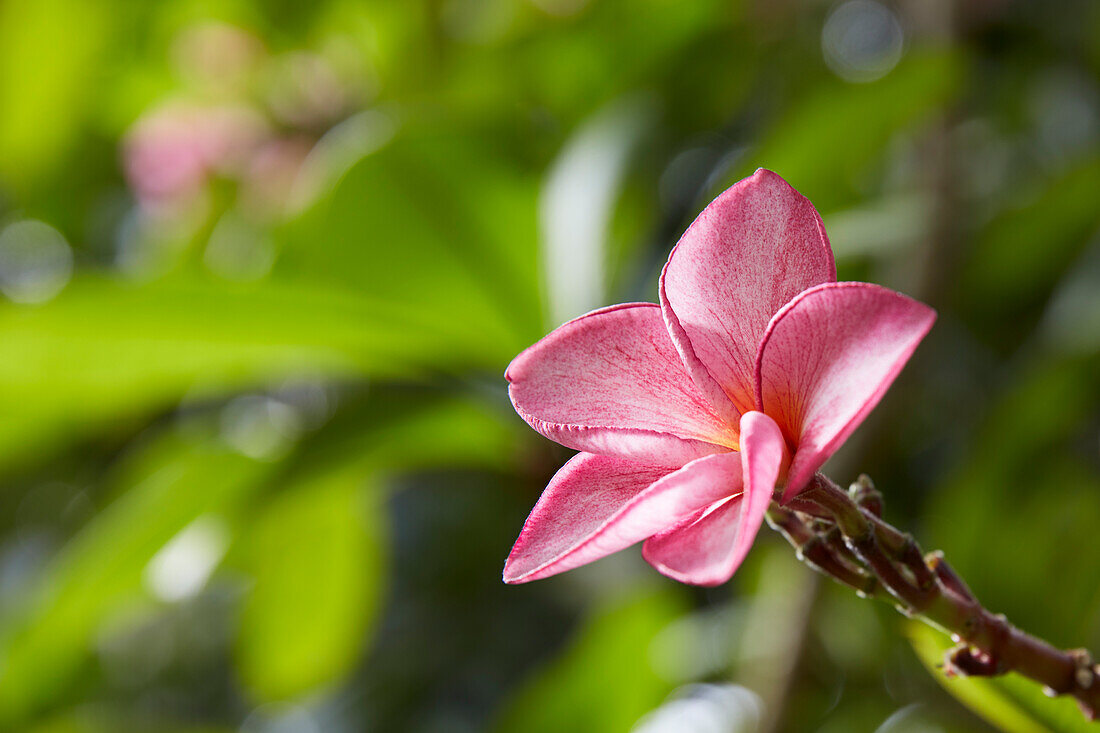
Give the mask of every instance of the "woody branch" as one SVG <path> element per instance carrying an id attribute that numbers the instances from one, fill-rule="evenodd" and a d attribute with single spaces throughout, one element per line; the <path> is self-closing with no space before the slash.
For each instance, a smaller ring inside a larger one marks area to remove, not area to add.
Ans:
<path id="1" fill-rule="evenodd" d="M 881 519 L 882 499 L 867 476 L 861 476 L 847 492 L 819 473 L 808 490 L 783 507 L 774 501 L 766 518 L 795 548 L 800 559 L 818 571 L 866 596 L 892 599 L 900 613 L 920 619 L 952 635 L 958 645 L 945 655 L 945 669 L 949 675 L 992 676 L 1014 671 L 1042 684 L 1048 695 L 1069 695 L 1075 698 L 1087 719 L 1094 720 L 1100 715 L 1100 668 L 1085 649 L 1061 650 L 1016 628 L 1002 615 L 987 611 L 938 551 L 924 555 L 914 538 Z"/>

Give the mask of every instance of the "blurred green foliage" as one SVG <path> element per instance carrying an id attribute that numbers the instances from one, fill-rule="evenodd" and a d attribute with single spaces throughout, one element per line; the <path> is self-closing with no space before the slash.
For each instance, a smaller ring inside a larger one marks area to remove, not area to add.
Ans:
<path id="1" fill-rule="evenodd" d="M 659 704 L 672 691 L 672 684 L 654 671 L 649 656 L 654 637 L 687 610 L 683 599 L 671 593 L 660 595 L 647 592 L 625 601 L 619 598 L 604 604 L 610 607 L 593 609 L 593 616 L 576 633 L 568 648 L 551 664 L 540 670 L 538 676 L 525 684 L 511 701 L 495 730 L 503 732 L 529 732 L 571 730 L 627 730 L 644 714 Z"/>
<path id="2" fill-rule="evenodd" d="M 908 630 L 915 649 L 931 674 L 946 688 L 993 724 L 1010 733 L 1043 733 L 1048 730 L 1089 732 L 1094 727 L 1082 715 L 1075 702 L 1069 698 L 1050 699 L 1035 684 L 1014 674 L 993 678 L 947 678 L 942 672 L 943 656 L 953 645 L 950 640 L 923 624 L 912 623 Z"/>
<path id="3" fill-rule="evenodd" d="M 385 563 L 385 547 L 378 491 L 367 491 L 373 502 L 364 501 L 361 469 L 308 476 L 303 485 L 288 490 L 270 503 L 247 531 L 241 569 L 256 580 L 241 610 L 238 637 L 238 655 L 243 681 L 260 699 L 289 699 L 340 679 L 352 670 L 360 652 L 362 641 L 376 614 Z"/>
<path id="4" fill-rule="evenodd" d="M 887 517 L 945 553 L 987 605 L 1059 645 L 1100 647 L 1100 589 L 1095 547 L 1100 510 L 1100 9 L 1093 2 L 919 1 L 430 0 L 231 0 L 0 0 L 0 362 L 0 731 L 277 731 L 658 730 L 668 720 L 763 730 L 984 730 L 1077 730 L 1026 681 L 963 682 L 928 675 L 943 639 L 919 630 L 906 642 L 901 618 L 828 585 L 818 589 L 770 537 L 728 587 L 704 592 L 664 581 L 629 552 L 530 587 L 503 587 L 498 570 L 538 493 L 567 454 L 534 435 L 511 411 L 501 375 L 511 357 L 564 319 L 596 305 L 655 297 L 656 273 L 682 230 L 714 193 L 761 165 L 782 174 L 819 206 L 834 242 L 841 278 L 876 281 L 928 301 L 941 313 L 936 328 L 876 413 L 829 467 L 840 482 L 867 470 L 887 495 Z"/>

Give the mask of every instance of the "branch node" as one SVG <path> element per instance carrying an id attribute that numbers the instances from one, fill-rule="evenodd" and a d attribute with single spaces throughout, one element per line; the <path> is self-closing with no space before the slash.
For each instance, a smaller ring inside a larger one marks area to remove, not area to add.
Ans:
<path id="1" fill-rule="evenodd" d="M 991 677 L 1014 670 L 1040 684 L 1048 696 L 1071 695 L 1076 699 L 1085 717 L 1092 721 L 1100 717 L 1100 668 L 1085 649 L 1063 651 L 1012 626 L 1004 615 L 988 612 L 938 551 L 924 555 L 913 536 L 900 531 L 881 518 L 881 497 L 866 476 L 861 476 L 846 492 L 819 472 L 801 496 L 782 506 L 774 502 L 766 515 L 771 526 L 779 530 L 798 551 L 798 555 L 807 565 L 855 589 L 860 598 L 876 595 L 886 601 L 888 593 L 898 612 L 908 617 L 916 617 L 951 634 L 955 647 L 944 655 L 943 670 L 947 676 Z"/>
<path id="2" fill-rule="evenodd" d="M 849 494 L 859 506 L 877 517 L 881 517 L 883 513 L 883 496 L 875 487 L 870 477 L 866 474 L 860 474 L 855 481 L 849 486 Z"/>
<path id="3" fill-rule="evenodd" d="M 995 656 L 988 652 L 974 648 L 967 644 L 963 643 L 946 652 L 944 660 L 945 670 L 948 675 L 954 675 L 966 677 L 977 676 L 993 676 L 999 674 L 1003 671 Z"/>
<path id="4" fill-rule="evenodd" d="M 978 602 L 968 586 L 946 561 L 943 552 L 938 549 L 927 554 L 924 559 L 926 564 L 943 587 L 957 595 L 963 600 L 974 604 Z"/>
<path id="5" fill-rule="evenodd" d="M 1068 650 L 1067 653 L 1073 661 L 1075 665 L 1074 679 L 1077 686 L 1083 690 L 1089 690 L 1095 681 L 1097 672 L 1093 665 L 1093 661 L 1090 652 L 1086 649 L 1081 648 Z"/>
<path id="6" fill-rule="evenodd" d="M 878 583 L 876 578 L 872 576 L 867 576 L 866 584 L 864 588 L 860 588 L 855 591 L 858 597 L 862 599 L 870 599 L 874 598 Z"/>

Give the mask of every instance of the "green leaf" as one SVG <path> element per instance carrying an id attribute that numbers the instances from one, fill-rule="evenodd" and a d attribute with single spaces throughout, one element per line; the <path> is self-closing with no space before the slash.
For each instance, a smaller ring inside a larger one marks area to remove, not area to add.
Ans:
<path id="1" fill-rule="evenodd" d="M 386 553 L 383 498 L 378 477 L 408 468 L 473 466 L 494 468 L 515 461 L 521 453 L 518 428 L 476 400 L 425 390 L 382 389 L 372 393 L 363 405 L 349 405 L 351 417 L 339 417 L 304 443 L 288 468 L 289 482 L 271 502 L 259 500 L 243 514 L 256 517 L 226 562 L 255 580 L 241 613 L 236 649 L 239 671 L 248 688 L 262 700 L 287 699 L 342 680 L 359 658 L 383 596 Z"/>
<path id="2" fill-rule="evenodd" d="M 611 733 L 628 731 L 642 715 L 659 705 L 672 689 L 672 684 L 655 673 L 651 664 L 650 645 L 656 634 L 686 610 L 682 597 L 671 589 L 662 593 L 644 592 L 596 609 L 561 656 L 542 669 L 524 685 L 507 706 L 495 730 L 499 733 L 517 732 L 530 733 L 589 730 Z"/>
<path id="3" fill-rule="evenodd" d="M 542 333 L 542 309 L 537 281 L 536 230 L 537 179 L 504 159 L 476 134 L 456 136 L 417 130 L 358 162 L 316 206 L 283 232 L 283 249 L 274 274 L 260 283 L 242 284 L 182 274 L 143 284 L 89 275 L 77 277 L 56 299 L 36 307 L 0 305 L 0 336 L 9 352 L 20 356 L 0 363 L 0 464 L 43 453 L 77 434 L 128 427 L 124 421 L 167 408 L 191 389 L 217 393 L 260 385 L 300 372 L 321 376 L 415 377 L 430 372 L 502 371 L 508 360 Z"/>
<path id="4" fill-rule="evenodd" d="M 338 447 L 383 470 L 468 467 L 493 468 L 518 465 L 531 438 L 524 424 L 514 415 L 491 409 L 482 402 L 466 397 L 443 397 L 434 394 L 432 401 L 419 408 L 403 405 L 401 417 L 373 414 L 374 423 L 366 431 L 351 433 L 349 443 Z M 375 406 L 376 411 L 385 407 Z"/>
<path id="5" fill-rule="evenodd" d="M 54 166 L 77 131 L 100 80 L 94 78 L 95 63 L 105 43 L 111 16 L 104 3 L 93 0 L 36 0 L 0 3 L 0 111 L 0 179 L 18 189 Z"/>
<path id="6" fill-rule="evenodd" d="M 362 469 L 356 467 L 308 477 L 300 485 L 289 488 L 266 507 L 244 539 L 244 569 L 255 580 L 241 611 L 236 650 L 238 668 L 247 687 L 262 700 L 287 699 L 335 682 L 351 671 L 361 654 L 365 638 L 380 605 L 385 561 L 381 492 L 366 481 Z"/>
<path id="7" fill-rule="evenodd" d="M 1039 685 L 1014 673 L 990 678 L 948 678 L 942 671 L 943 653 L 953 646 L 948 637 L 917 620 L 907 623 L 907 632 L 914 649 L 923 664 L 944 689 L 969 708 L 992 724 L 1009 733 L 1087 733 L 1096 729 L 1083 716 L 1072 698 L 1050 698 L 1044 695 Z"/>
<path id="8" fill-rule="evenodd" d="M 349 292 L 361 293 L 429 323 L 454 340 L 476 343 L 488 353 L 508 358 L 541 334 L 542 321 L 537 272 L 537 178 L 503 158 L 486 139 L 473 132 L 424 128 L 402 130 L 392 142 L 353 165 L 334 188 L 281 234 L 282 250 L 275 273 L 289 278 L 336 283 Z"/>
<path id="9" fill-rule="evenodd" d="M 127 427 L 119 421 L 168 407 L 190 390 L 219 394 L 305 372 L 312 375 L 413 376 L 432 368 L 451 372 L 477 367 L 500 371 L 515 347 L 491 343 L 490 334 L 443 332 L 428 311 L 414 312 L 366 293 L 352 294 L 329 288 L 271 282 L 242 287 L 200 280 L 172 280 L 140 285 L 86 276 L 72 283 L 57 299 L 38 307 L 0 305 L 0 338 L 14 358 L 0 361 L 0 466 L 37 454 L 70 437 L 88 431 Z"/>

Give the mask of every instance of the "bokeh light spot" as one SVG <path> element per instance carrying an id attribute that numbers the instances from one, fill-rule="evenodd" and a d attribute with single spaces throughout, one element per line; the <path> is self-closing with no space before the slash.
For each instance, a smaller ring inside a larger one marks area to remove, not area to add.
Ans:
<path id="1" fill-rule="evenodd" d="M 891 71 L 901 59 L 904 47 L 904 33 L 899 19 L 891 9 L 879 3 L 868 0 L 851 0 L 840 5 L 830 14 L 823 27 L 821 39 L 822 49 L 826 63 L 836 75 L 849 82 L 869 82 L 879 79 Z"/>
<path id="2" fill-rule="evenodd" d="M 67 242 L 60 232 L 43 222 L 29 219 L 10 224 L 0 232 L 0 289 L 11 300 L 18 303 L 40 303 L 50 300 L 62 290 L 71 278 L 73 269 L 73 254 Z"/>
<path id="3" fill-rule="evenodd" d="M 154 595 L 165 601 L 176 601 L 194 596 L 201 590 L 224 554 L 228 545 L 229 533 L 223 521 L 216 517 L 205 516 L 197 519 L 181 531 L 153 556 L 145 570 L 145 584 Z"/>

